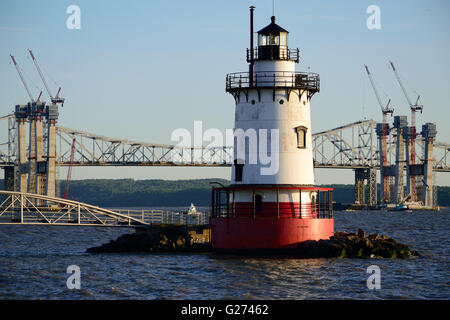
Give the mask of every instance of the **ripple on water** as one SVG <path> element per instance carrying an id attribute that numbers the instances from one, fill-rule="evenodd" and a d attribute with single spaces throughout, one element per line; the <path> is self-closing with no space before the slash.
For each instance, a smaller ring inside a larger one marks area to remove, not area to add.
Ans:
<path id="1" fill-rule="evenodd" d="M 448 232 L 449 228 L 448 209 L 444 209 L 437 213 L 414 212 L 409 214 L 394 214 L 383 212 L 335 212 L 335 230 L 354 232 L 361 227 L 369 234 L 374 233 L 389 235 L 419 251 L 423 256 L 412 260 L 366 259 L 319 259 L 261 258 L 234 256 L 163 254 L 85 254 L 86 248 L 99 245 L 130 231 L 96 228 L 62 228 L 46 229 L 15 226 L 0 226 L 0 299 L 180 299 L 413 299 L 450 299 L 449 246 Z M 66 289 L 66 267 L 73 264 L 80 266 L 82 289 L 78 291 Z M 374 264 L 381 268 L 381 290 L 367 290 L 367 267 Z"/>

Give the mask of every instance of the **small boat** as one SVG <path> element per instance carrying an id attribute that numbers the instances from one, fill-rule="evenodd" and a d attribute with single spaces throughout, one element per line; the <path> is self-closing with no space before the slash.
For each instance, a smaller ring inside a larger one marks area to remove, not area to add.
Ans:
<path id="1" fill-rule="evenodd" d="M 197 210 L 193 203 L 192 202 L 189 208 L 186 213 L 191 215 L 194 214 L 198 214 Z"/>
<path id="2" fill-rule="evenodd" d="M 404 204 L 400 204 L 398 205 L 391 210 L 392 211 L 407 211 L 409 209 L 408 206 L 409 205 Z"/>

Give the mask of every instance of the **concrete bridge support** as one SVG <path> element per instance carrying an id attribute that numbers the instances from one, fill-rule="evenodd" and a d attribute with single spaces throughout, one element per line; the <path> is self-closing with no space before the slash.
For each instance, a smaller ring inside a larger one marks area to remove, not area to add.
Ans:
<path id="1" fill-rule="evenodd" d="M 407 116 L 394 116 L 394 127 L 397 133 L 395 167 L 395 174 L 394 193 L 393 202 L 397 203 L 401 202 L 404 197 L 404 181 L 405 159 L 405 141 L 404 137 L 405 128 L 407 125 Z"/>
<path id="2" fill-rule="evenodd" d="M 422 201 L 426 207 L 432 207 L 435 202 L 433 198 L 434 194 L 434 190 L 433 172 L 432 170 L 434 161 L 433 156 L 433 147 L 434 139 L 437 133 L 436 126 L 434 123 L 427 123 L 422 126 L 422 134 L 425 144 L 424 175 L 423 182 L 424 186 L 424 190 L 422 193 Z"/>
<path id="3" fill-rule="evenodd" d="M 362 204 L 360 205 L 366 204 L 371 207 L 377 206 L 377 177 L 376 168 L 371 167 L 367 169 L 361 168 L 354 169 L 355 173 L 355 203 Z M 366 200 L 366 190 L 367 192 L 367 203 Z M 367 185 L 365 184 L 367 179 Z"/>
<path id="4" fill-rule="evenodd" d="M 15 167 L 13 166 L 7 166 L 5 167 L 4 168 L 4 190 L 9 191 L 14 191 L 14 185 L 15 171 Z"/>
<path id="5" fill-rule="evenodd" d="M 59 113 L 57 105 L 53 104 L 48 106 L 47 107 L 46 117 L 47 121 L 47 132 L 48 136 L 47 145 L 47 150 L 46 173 L 46 187 L 45 194 L 50 197 L 56 197 L 56 133 L 56 125 Z"/>
<path id="6" fill-rule="evenodd" d="M 44 194 L 45 190 L 45 174 L 46 168 L 43 156 L 43 126 L 42 119 L 45 114 L 45 104 L 32 102 L 33 103 L 28 103 L 28 114 L 30 123 L 29 138 L 29 151 L 28 182 L 28 192 L 36 194 Z M 43 205 L 38 198 L 36 204 Z"/>
<path id="7" fill-rule="evenodd" d="M 387 156 L 387 136 L 389 133 L 389 125 L 386 123 L 377 123 L 376 128 L 376 133 L 378 137 L 378 141 L 380 160 L 380 175 L 381 195 L 381 199 L 391 199 L 389 184 L 389 176 L 386 176 L 385 169 L 388 165 Z"/>
<path id="8" fill-rule="evenodd" d="M 16 174 L 14 191 L 23 192 L 27 192 L 28 188 L 27 183 L 29 166 L 28 165 L 28 159 L 26 153 L 26 125 L 28 113 L 28 106 L 24 105 L 16 105 L 14 114 L 16 119 L 17 141 L 17 157 L 15 166 L 16 168 L 15 170 Z"/>

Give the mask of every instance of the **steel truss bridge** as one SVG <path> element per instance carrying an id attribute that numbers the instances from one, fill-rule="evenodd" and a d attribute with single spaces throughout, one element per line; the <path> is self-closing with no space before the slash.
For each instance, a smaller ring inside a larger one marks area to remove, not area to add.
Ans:
<path id="1" fill-rule="evenodd" d="M 69 166 L 72 144 L 75 138 L 75 152 L 72 166 L 183 166 L 206 167 L 228 167 L 232 165 L 233 159 L 233 148 L 228 146 L 210 147 L 182 147 L 174 145 L 154 144 L 107 137 L 78 130 L 57 126 L 57 166 Z M 379 155 L 375 130 L 376 124 L 375 120 L 365 120 L 352 123 L 329 130 L 313 134 L 314 167 L 318 168 L 363 169 L 379 169 Z M 16 162 L 17 151 L 16 124 L 14 114 L 0 118 L 0 130 L 9 132 L 7 136 L 0 136 L 0 167 L 14 166 Z M 448 163 L 450 144 L 434 141 L 434 163 L 433 170 L 439 172 L 450 172 L 450 167 Z M 388 159 L 390 163 L 395 162 L 395 137 L 392 133 L 388 138 Z M 421 139 L 416 139 L 416 159 L 424 159 L 424 145 Z M 44 135 L 44 144 L 46 140 Z"/>
<path id="2" fill-rule="evenodd" d="M 166 210 L 112 210 L 106 209 L 76 201 L 42 195 L 18 192 L 0 190 L 0 211 L 0 225 L 31 225 L 64 226 L 118 227 L 149 228 L 153 225 L 169 224 L 182 225 L 204 225 L 208 224 L 208 212 L 200 212 L 188 215 L 178 212 Z"/>
<path id="3" fill-rule="evenodd" d="M 121 227 L 145 227 L 150 225 L 143 218 L 139 218 L 91 205 L 75 201 L 41 195 L 34 194 L 0 190 L 0 194 L 4 199 L 0 206 L 0 225 L 5 224 L 38 225 L 71 226 L 98 226 Z M 37 205 L 40 201 L 41 205 Z"/>

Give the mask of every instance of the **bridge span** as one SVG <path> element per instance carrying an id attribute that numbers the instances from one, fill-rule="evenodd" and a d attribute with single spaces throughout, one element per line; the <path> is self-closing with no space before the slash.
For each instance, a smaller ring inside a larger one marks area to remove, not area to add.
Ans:
<path id="1" fill-rule="evenodd" d="M 56 162 L 58 166 L 69 166 L 71 162 L 73 166 L 184 166 L 207 167 L 231 167 L 233 160 L 233 147 L 227 146 L 183 147 L 172 145 L 141 142 L 118 138 L 113 138 L 69 128 L 57 126 L 56 131 L 57 138 L 56 142 L 57 154 Z M 315 168 L 349 169 L 372 168 L 379 169 L 379 154 L 377 146 L 376 121 L 372 120 L 362 120 L 328 130 L 312 134 L 313 144 L 314 164 Z M 14 166 L 17 160 L 17 148 L 16 123 L 13 115 L 8 115 L 1 118 L 5 132 L 5 120 L 7 124 L 8 135 L 0 141 L 0 167 Z M 439 172 L 450 172 L 450 167 L 448 163 L 450 145 L 436 140 L 434 144 L 434 163 L 433 170 Z M 392 134 L 388 142 L 388 157 L 393 161 L 395 157 L 395 142 Z M 424 147 L 423 141 L 417 139 L 416 159 L 423 159 Z M 72 144 L 75 140 L 75 153 L 72 163 L 70 160 Z M 46 137 L 44 132 L 44 142 Z"/>
<path id="2" fill-rule="evenodd" d="M 180 212 L 165 210 L 107 209 L 92 205 L 76 201 L 36 194 L 0 190 L 0 221 L 0 225 L 21 225 L 44 226 L 62 226 L 107 227 L 149 228 L 154 225 L 208 225 L 208 212 L 200 212 L 188 215 Z"/>
<path id="3" fill-rule="evenodd" d="M 109 137 L 55 125 L 54 120 L 47 119 L 47 130 L 43 130 L 42 123 L 33 118 L 26 120 L 25 106 L 16 106 L 15 114 L 0 117 L 0 131 L 7 130 L 8 134 L 0 137 L 0 166 L 5 169 L 5 189 L 39 194 L 56 195 L 56 168 L 64 166 L 175 166 L 198 167 L 230 167 L 234 160 L 234 151 L 232 146 L 206 146 L 196 147 L 149 143 Z M 377 124 L 375 120 L 362 120 L 313 134 L 312 141 L 314 168 L 351 169 L 355 172 L 355 202 L 362 204 L 366 203 L 366 193 L 368 199 L 367 203 L 372 206 L 377 205 L 377 170 L 379 170 L 380 157 L 378 145 Z M 434 172 L 450 172 L 450 167 L 448 163 L 449 144 L 433 140 L 431 144 L 425 139 L 414 139 L 415 147 L 410 149 L 415 151 L 416 164 L 408 167 L 410 175 L 420 180 L 425 176 L 425 169 L 428 177 Z M 397 137 L 397 130 L 393 127 L 386 139 L 387 163 L 394 164 L 383 168 L 384 175 L 389 179 L 389 188 L 394 189 Z M 33 143 L 25 142 L 25 121 L 30 121 L 30 139 Z M 428 185 L 417 182 L 420 187 L 428 189 Z"/>
<path id="4" fill-rule="evenodd" d="M 145 227 L 151 225 L 142 219 L 110 210 L 80 202 L 60 198 L 28 193 L 0 190 L 0 194 L 4 199 L 0 206 L 0 225 L 10 224 L 29 225 L 77 226 L 98 226 L 121 227 Z"/>

